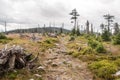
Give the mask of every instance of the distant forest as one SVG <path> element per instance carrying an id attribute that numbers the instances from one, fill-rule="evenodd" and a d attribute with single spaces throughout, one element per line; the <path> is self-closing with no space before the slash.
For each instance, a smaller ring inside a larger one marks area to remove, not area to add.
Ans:
<path id="1" fill-rule="evenodd" d="M 69 33 L 71 31 L 66 29 L 54 27 L 44 27 L 42 28 L 35 28 L 23 29 L 19 29 L 8 31 L 6 32 L 9 33 L 43 33 L 48 32 L 46 33 L 51 33 L 55 32 L 56 33 L 60 33 L 62 31 L 64 33 Z"/>

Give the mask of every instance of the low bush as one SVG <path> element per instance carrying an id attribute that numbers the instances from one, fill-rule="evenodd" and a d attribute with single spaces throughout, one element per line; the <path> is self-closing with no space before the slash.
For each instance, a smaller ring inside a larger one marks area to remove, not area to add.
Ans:
<path id="1" fill-rule="evenodd" d="M 84 55 L 79 55 L 79 57 L 78 58 L 83 61 L 86 62 L 96 61 L 97 59 L 96 55 L 92 54 L 88 54 Z"/>
<path id="2" fill-rule="evenodd" d="M 118 60 L 115 60 L 115 64 L 120 67 L 120 59 L 116 59 Z"/>
<path id="3" fill-rule="evenodd" d="M 100 42 L 102 42 L 102 40 L 101 36 L 97 36 L 99 37 L 96 37 L 96 40 Z"/>
<path id="4" fill-rule="evenodd" d="M 43 52 L 47 49 L 55 47 L 55 43 L 59 41 L 55 38 L 49 38 L 41 42 L 37 42 L 40 44 L 41 47 L 42 45 L 41 50 Z"/>
<path id="5" fill-rule="evenodd" d="M 2 33 L 0 33 L 0 39 L 7 39 L 7 37 Z"/>
<path id="6" fill-rule="evenodd" d="M 101 60 L 103 61 L 94 62 L 89 65 L 89 67 L 97 76 L 106 80 L 112 80 L 115 78 L 111 75 L 115 73 L 118 69 L 117 65 L 112 62 L 111 62 L 107 60 Z"/>
<path id="7" fill-rule="evenodd" d="M 0 43 L 5 44 L 9 43 L 9 42 L 14 39 L 11 38 L 8 38 L 4 39 L 0 39 Z"/>
<path id="8" fill-rule="evenodd" d="M 117 35 L 113 37 L 113 44 L 118 45 L 116 44 L 120 44 L 120 33 L 117 34 Z"/>
<path id="9" fill-rule="evenodd" d="M 71 50 L 67 52 L 68 55 L 72 55 L 72 53 L 75 53 L 73 52 L 75 51 Z"/>
<path id="10" fill-rule="evenodd" d="M 80 46 L 79 44 L 74 43 L 70 42 L 72 43 L 66 45 L 67 47 L 71 49 L 76 49 L 77 51 Z"/>
<path id="11" fill-rule="evenodd" d="M 75 39 L 74 35 L 73 37 L 72 35 L 69 40 L 70 41 L 74 41 Z"/>
<path id="12" fill-rule="evenodd" d="M 76 35 L 76 31 L 74 27 L 71 32 L 71 35 Z"/>
<path id="13" fill-rule="evenodd" d="M 77 57 L 81 54 L 75 51 L 72 53 L 73 58 L 74 57 Z"/>
<path id="14" fill-rule="evenodd" d="M 6 34 L 0 33 L 0 43 L 5 44 L 11 41 L 12 40 L 14 40 L 12 38 L 8 38 L 4 35 Z"/>
<path id="15" fill-rule="evenodd" d="M 18 72 L 8 72 L 5 76 L 9 78 L 7 79 L 14 80 L 16 80 L 14 79 L 18 77 L 16 76 L 20 73 Z"/>
<path id="16" fill-rule="evenodd" d="M 103 45 L 102 44 L 98 44 L 100 45 L 97 45 L 96 50 L 95 48 L 96 52 L 101 53 L 105 53 L 106 51 Z"/>
<path id="17" fill-rule="evenodd" d="M 99 42 L 95 40 L 89 40 L 88 42 L 88 46 L 90 46 L 93 50 L 94 48 L 96 52 L 101 53 L 105 53 L 106 51 L 102 43 Z"/>
<path id="18" fill-rule="evenodd" d="M 90 39 L 90 35 L 86 34 L 82 35 L 86 38 L 84 39 Z"/>
<path id="19" fill-rule="evenodd" d="M 44 42 L 49 44 L 53 43 L 49 40 L 45 40 Z"/>
<path id="20" fill-rule="evenodd" d="M 96 48 L 99 43 L 98 41 L 94 40 L 89 40 L 88 42 L 88 46 L 89 46 L 94 49 Z"/>
<path id="21" fill-rule="evenodd" d="M 43 42 L 39 44 L 41 45 L 39 46 L 43 46 L 41 47 L 43 52 L 44 51 L 46 50 L 44 49 L 47 49 L 51 48 L 55 46 L 56 45 L 52 43 L 52 44 L 47 43 Z"/>
<path id="22" fill-rule="evenodd" d="M 0 39 L 0 43 L 5 44 L 6 44 L 10 41 L 8 40 Z"/>
<path id="23" fill-rule="evenodd" d="M 50 44 L 58 42 L 59 41 L 55 38 L 48 38 L 43 42 Z"/>
<path id="24" fill-rule="evenodd" d="M 69 52 L 68 50 L 68 55 L 72 55 L 73 57 L 77 57 L 81 54 L 80 53 L 74 50 L 70 50 Z"/>
<path id="25" fill-rule="evenodd" d="M 94 54 L 95 52 L 91 47 L 88 47 L 84 48 L 82 52 L 80 53 L 84 55 L 87 54 Z"/>
<path id="26" fill-rule="evenodd" d="M 84 56 L 85 55 L 89 55 L 96 54 L 96 53 L 91 47 L 87 47 L 83 49 L 80 51 L 80 52 L 76 50 L 72 50 L 68 51 L 69 52 L 66 54 L 71 55 L 74 57 L 78 57 L 79 58 Z"/>

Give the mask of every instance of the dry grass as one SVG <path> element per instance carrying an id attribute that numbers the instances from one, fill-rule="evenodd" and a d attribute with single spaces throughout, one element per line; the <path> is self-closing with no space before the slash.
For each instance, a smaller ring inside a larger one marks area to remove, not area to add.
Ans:
<path id="1" fill-rule="evenodd" d="M 7 43 L 8 47 L 14 45 L 19 45 L 23 47 L 26 51 L 27 53 L 31 53 L 35 56 L 36 56 L 38 52 L 42 52 L 40 50 L 42 49 L 39 49 L 43 46 L 39 46 L 41 45 L 36 42 L 34 42 L 29 39 L 23 39 L 19 38 L 19 35 L 17 34 L 11 34 L 13 35 L 8 35 L 8 37 L 13 38 L 13 40 Z M 20 70 L 16 70 L 16 72 L 12 72 L 8 73 L 3 76 L 2 75 L 2 79 L 1 77 L 0 80 L 27 80 L 33 78 L 36 80 L 43 80 L 40 78 L 38 78 L 33 75 L 37 73 L 38 74 L 42 74 L 39 72 L 35 72 L 35 70 L 30 71 L 26 69 L 22 69 Z M 5 44 L 0 44 L 0 49 L 4 48 Z M 40 65 L 40 62 L 39 61 L 36 63 Z"/>

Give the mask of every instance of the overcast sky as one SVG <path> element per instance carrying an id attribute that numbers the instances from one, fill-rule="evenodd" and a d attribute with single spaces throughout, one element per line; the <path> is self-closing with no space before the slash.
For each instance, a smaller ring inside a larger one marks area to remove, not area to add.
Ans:
<path id="1" fill-rule="evenodd" d="M 85 25 L 86 20 L 89 20 L 92 24 L 93 22 L 94 27 L 98 27 L 100 24 L 101 23 L 105 23 L 105 21 L 103 17 L 101 17 L 105 14 L 109 14 L 108 13 L 115 16 L 115 20 L 114 21 L 119 23 L 120 21 L 120 0 L 0 0 L 0 26 L 3 31 L 4 29 L 2 26 L 4 25 L 4 21 L 7 21 L 7 25 L 8 29 L 17 29 L 21 27 L 24 28 L 33 27 L 37 27 L 38 24 L 40 24 L 40 26 L 43 26 L 43 24 L 46 24 L 47 27 L 51 21 L 51 25 L 52 24 L 56 23 L 54 24 L 58 27 L 61 27 L 61 25 L 64 21 L 65 25 L 65 28 L 70 29 L 72 28 L 72 25 L 70 20 L 71 16 L 69 14 L 75 7 L 80 15 L 79 19 L 79 25 Z"/>

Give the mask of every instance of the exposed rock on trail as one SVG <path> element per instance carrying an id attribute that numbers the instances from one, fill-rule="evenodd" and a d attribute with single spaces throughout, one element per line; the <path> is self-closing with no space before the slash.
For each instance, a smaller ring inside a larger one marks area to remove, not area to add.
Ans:
<path id="1" fill-rule="evenodd" d="M 94 80 L 92 79 L 93 77 L 91 73 L 87 68 L 87 63 L 83 62 L 76 58 L 71 57 L 73 56 L 67 55 L 66 56 L 67 48 L 65 46 L 66 42 L 65 44 L 64 37 L 62 41 L 62 39 L 60 39 L 60 43 L 58 43 L 56 48 L 49 49 L 44 55 L 43 62 L 43 63 L 46 67 L 46 74 L 43 75 L 43 80 Z"/>

